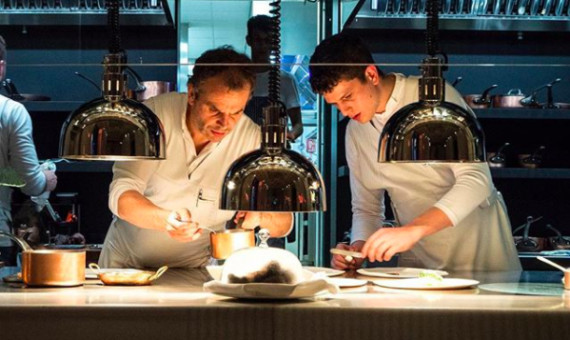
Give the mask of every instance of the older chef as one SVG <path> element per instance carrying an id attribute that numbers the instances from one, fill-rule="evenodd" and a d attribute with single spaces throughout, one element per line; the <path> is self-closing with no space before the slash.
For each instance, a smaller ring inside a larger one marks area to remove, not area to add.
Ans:
<path id="1" fill-rule="evenodd" d="M 344 116 L 351 118 L 346 131 L 346 155 L 350 171 L 353 216 L 351 246 L 340 244 L 336 247 L 362 252 L 371 261 L 387 261 L 400 252 L 398 265 L 451 270 L 489 271 L 512 271 L 521 269 L 512 237 L 510 225 L 504 201 L 493 184 L 487 163 L 377 164 L 378 144 L 381 131 L 390 117 L 403 106 L 418 101 L 418 77 L 407 77 L 401 74 L 385 74 L 375 66 L 370 53 L 358 38 L 342 33 L 325 40 L 315 49 L 310 61 L 311 84 L 314 91 L 322 94 L 327 102 L 336 106 Z M 385 217 L 384 192 L 389 195 L 401 227 L 393 228 L 381 228 Z M 333 268 L 352 269 L 361 266 L 362 260 L 348 260 L 336 254 L 332 261 Z M 468 109 L 457 91 L 447 84 L 445 91 L 446 100 Z M 363 66 L 318 66 L 319 63 L 335 63 L 358 64 Z"/>
<path id="2" fill-rule="evenodd" d="M 208 264 L 210 257 L 208 235 L 196 226 L 217 230 L 223 229 L 225 222 L 231 219 L 235 212 L 218 210 L 218 200 L 224 176 L 231 163 L 245 153 L 260 147 L 260 128 L 243 113 L 255 82 L 255 74 L 251 69 L 242 65 L 252 63 L 247 56 L 237 53 L 228 46 L 208 51 L 198 58 L 188 85 L 188 93 L 171 93 L 155 97 L 145 102 L 157 115 L 163 124 L 166 137 L 166 161 L 143 161 L 116 163 L 113 169 L 114 175 L 110 188 L 109 207 L 115 215 L 105 240 L 99 263 L 101 267 L 158 267 L 164 265 L 175 267 L 199 267 Z M 246 213 L 243 228 L 253 228 L 258 225 L 270 229 L 272 235 L 277 237 L 286 235 L 292 226 L 292 213 Z"/>

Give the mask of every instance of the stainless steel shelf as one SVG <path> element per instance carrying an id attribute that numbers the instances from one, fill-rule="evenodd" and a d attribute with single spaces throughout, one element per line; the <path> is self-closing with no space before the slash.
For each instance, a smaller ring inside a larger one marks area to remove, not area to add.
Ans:
<path id="1" fill-rule="evenodd" d="M 516 108 L 509 109 L 503 108 L 492 108 L 488 109 L 475 109 L 473 110 L 478 118 L 483 119 L 563 119 L 561 120 L 570 119 L 570 110 L 564 109 L 538 109 Z"/>
<path id="2" fill-rule="evenodd" d="M 548 17 L 526 16 L 483 16 L 473 17 L 462 15 L 447 15 L 443 14 L 439 16 L 439 29 L 444 30 L 467 30 L 492 31 L 570 31 L 570 17 Z M 418 14 L 416 15 L 379 15 L 373 16 L 357 15 L 352 22 L 346 26 L 351 29 L 397 29 L 426 30 L 426 16 Z"/>
<path id="3" fill-rule="evenodd" d="M 107 25 L 107 11 L 82 11 L 84 12 L 70 11 L 66 12 L 62 11 L 45 11 L 37 10 L 33 11 L 24 11 L 0 14 L 0 25 L 24 25 L 31 26 L 35 25 L 58 26 L 96 26 L 100 25 L 103 26 Z M 124 11 L 120 12 L 120 24 L 127 26 L 140 26 L 144 25 L 157 26 L 167 26 L 172 25 L 172 19 L 167 17 L 164 10 L 160 9 L 151 9 L 147 10 L 134 12 Z"/>

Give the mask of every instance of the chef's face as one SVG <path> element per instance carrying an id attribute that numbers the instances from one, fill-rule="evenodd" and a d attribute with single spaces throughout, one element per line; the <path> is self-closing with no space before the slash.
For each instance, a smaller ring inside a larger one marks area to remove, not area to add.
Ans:
<path id="1" fill-rule="evenodd" d="M 230 133 L 244 113 L 245 106 L 250 97 L 252 89 L 250 85 L 246 83 L 241 89 L 231 89 L 225 85 L 223 74 L 207 79 L 196 87 L 192 84 L 188 84 L 188 89 L 189 97 L 188 101 L 190 109 L 189 115 L 190 125 L 190 130 L 192 137 L 213 142 L 217 142 L 221 141 L 223 137 Z"/>
<path id="2" fill-rule="evenodd" d="M 364 74 L 365 79 L 354 78 L 349 80 L 340 80 L 336 86 L 330 91 L 322 94 L 327 103 L 334 105 L 340 110 L 343 115 L 362 123 L 367 123 L 373 118 L 380 103 L 380 91 L 379 84 L 380 80 L 377 70 L 374 66 L 370 65 L 365 69 Z"/>

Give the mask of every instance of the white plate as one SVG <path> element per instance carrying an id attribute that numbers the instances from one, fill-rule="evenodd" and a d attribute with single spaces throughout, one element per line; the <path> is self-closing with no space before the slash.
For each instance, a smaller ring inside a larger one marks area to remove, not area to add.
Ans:
<path id="1" fill-rule="evenodd" d="M 341 275 L 345 273 L 345 271 L 331 268 L 323 267 L 303 267 L 303 269 L 307 270 L 313 273 L 324 273 L 326 276 L 331 277 Z"/>
<path id="2" fill-rule="evenodd" d="M 143 270 L 127 268 L 102 268 L 98 271 L 101 273 L 107 273 L 112 272 L 126 274 L 134 274 L 138 273 L 143 272 Z M 97 279 L 98 275 L 91 269 L 90 268 L 86 268 L 85 277 L 87 279 Z"/>
<path id="3" fill-rule="evenodd" d="M 350 278 L 329 278 L 331 279 L 327 279 L 330 283 L 334 284 L 341 288 L 359 287 L 360 286 L 366 285 L 368 281 L 367 280 L 363 280 Z"/>
<path id="4" fill-rule="evenodd" d="M 431 290 L 462 289 L 475 286 L 479 284 L 479 281 L 467 279 L 445 278 L 440 282 L 418 278 L 413 279 L 395 280 L 377 280 L 372 282 L 379 286 L 387 288 L 404 289 Z"/>
<path id="5" fill-rule="evenodd" d="M 427 269 L 417 268 L 395 267 L 379 267 L 377 268 L 362 268 L 357 270 L 357 274 L 358 273 L 362 275 L 379 277 L 390 278 L 417 278 L 421 272 L 427 271 Z M 443 276 L 449 275 L 446 271 L 435 270 L 428 270 Z"/>
<path id="6" fill-rule="evenodd" d="M 322 293 L 328 292 L 334 294 L 338 293 L 338 287 L 330 283 L 323 279 L 305 281 L 295 285 L 289 284 L 256 283 L 240 284 L 228 284 L 213 280 L 204 284 L 204 290 L 210 292 L 220 295 L 234 298 L 249 299 L 292 299 L 311 298 Z"/>

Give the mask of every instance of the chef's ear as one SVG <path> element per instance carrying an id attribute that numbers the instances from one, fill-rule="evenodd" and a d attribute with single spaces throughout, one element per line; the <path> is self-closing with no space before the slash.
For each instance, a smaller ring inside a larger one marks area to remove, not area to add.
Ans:
<path id="1" fill-rule="evenodd" d="M 196 86 L 193 83 L 189 82 L 188 85 L 187 92 L 188 90 L 188 104 L 193 105 L 197 99 L 198 93 Z"/>
<path id="2" fill-rule="evenodd" d="M 373 85 L 378 85 L 380 80 L 380 78 L 377 67 L 371 64 L 366 67 L 366 68 L 364 72 L 367 81 L 371 81 Z"/>

